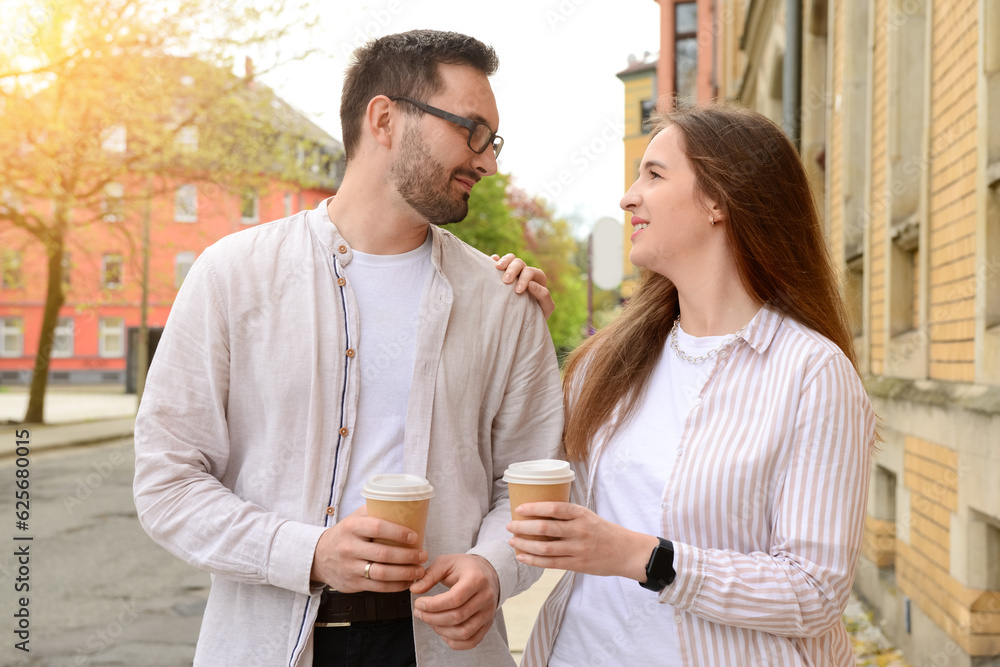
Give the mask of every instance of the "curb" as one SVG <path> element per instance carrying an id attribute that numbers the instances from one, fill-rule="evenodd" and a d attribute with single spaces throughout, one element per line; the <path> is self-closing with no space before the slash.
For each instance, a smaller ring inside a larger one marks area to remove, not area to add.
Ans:
<path id="1" fill-rule="evenodd" d="M 7 458 L 15 455 L 18 445 L 26 442 L 32 452 L 39 452 L 64 447 L 84 445 L 133 436 L 135 417 L 122 418 L 65 424 L 26 424 L 0 427 L 0 458 Z"/>

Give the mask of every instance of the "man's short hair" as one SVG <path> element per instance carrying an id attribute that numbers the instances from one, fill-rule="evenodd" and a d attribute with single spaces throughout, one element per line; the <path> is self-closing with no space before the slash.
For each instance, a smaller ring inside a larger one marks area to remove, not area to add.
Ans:
<path id="1" fill-rule="evenodd" d="M 378 38 L 355 50 L 353 60 L 346 73 L 340 111 L 344 144 L 347 161 L 351 160 L 360 143 L 363 118 L 370 100 L 378 95 L 410 97 L 422 101 L 441 90 L 442 82 L 437 68 L 441 64 L 470 66 L 490 77 L 498 68 L 498 59 L 493 48 L 474 38 L 454 32 L 427 30 L 414 30 Z M 409 105 L 403 105 L 404 113 L 415 114 L 419 111 Z"/>

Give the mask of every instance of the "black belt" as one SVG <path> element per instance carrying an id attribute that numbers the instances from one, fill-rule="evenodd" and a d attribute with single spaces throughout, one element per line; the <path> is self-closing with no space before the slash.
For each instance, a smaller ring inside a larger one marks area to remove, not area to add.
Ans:
<path id="1" fill-rule="evenodd" d="M 354 593 L 342 593 L 324 588 L 315 627 L 346 627 L 355 623 L 392 620 L 412 617 L 409 590 L 395 593 L 382 593 L 366 591 Z"/>

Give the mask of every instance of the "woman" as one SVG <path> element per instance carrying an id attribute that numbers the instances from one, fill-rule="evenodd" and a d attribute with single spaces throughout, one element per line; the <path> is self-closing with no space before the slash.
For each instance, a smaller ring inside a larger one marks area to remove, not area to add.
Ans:
<path id="1" fill-rule="evenodd" d="M 636 181 L 620 202 L 633 215 L 631 263 L 643 269 L 641 284 L 619 318 L 580 346 L 568 362 L 563 388 L 567 406 L 565 446 L 577 469 L 576 503 L 524 503 L 517 512 L 532 518 L 508 525 L 523 563 L 568 571 L 544 605 L 521 664 L 556 667 L 590 665 L 854 665 L 854 659 L 841 616 L 849 596 L 862 537 L 875 419 L 857 370 L 844 308 L 803 167 L 792 144 L 770 120 L 747 110 L 712 107 L 680 110 L 659 116 Z"/>

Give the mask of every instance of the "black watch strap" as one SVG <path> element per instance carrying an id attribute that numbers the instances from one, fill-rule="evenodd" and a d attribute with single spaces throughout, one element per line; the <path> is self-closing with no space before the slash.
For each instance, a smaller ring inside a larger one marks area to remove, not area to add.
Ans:
<path id="1" fill-rule="evenodd" d="M 646 581 L 639 584 L 644 588 L 658 593 L 673 582 L 676 574 L 673 564 L 674 553 L 672 542 L 660 537 L 659 543 L 653 550 L 646 567 Z"/>

